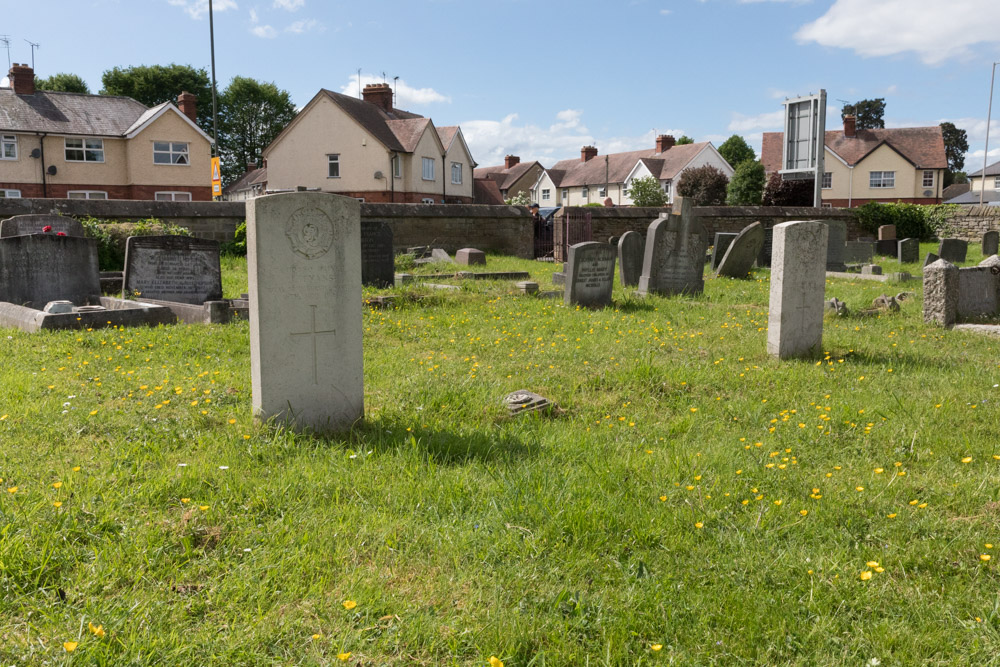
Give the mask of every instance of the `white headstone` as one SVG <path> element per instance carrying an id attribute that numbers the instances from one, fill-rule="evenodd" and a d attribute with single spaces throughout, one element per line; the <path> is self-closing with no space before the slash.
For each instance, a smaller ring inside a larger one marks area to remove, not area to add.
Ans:
<path id="1" fill-rule="evenodd" d="M 363 415 L 363 374 L 360 203 L 353 199 L 324 193 L 297 192 L 255 198 L 247 201 L 247 230 L 252 388 L 254 414 L 261 419 L 289 420 L 297 426 L 325 432 L 346 430 Z"/>
<path id="2" fill-rule="evenodd" d="M 829 227 L 821 221 L 784 222 L 774 226 L 772 255 L 767 350 L 770 355 L 783 359 L 805 355 L 818 350 L 822 341 L 827 244 Z"/>

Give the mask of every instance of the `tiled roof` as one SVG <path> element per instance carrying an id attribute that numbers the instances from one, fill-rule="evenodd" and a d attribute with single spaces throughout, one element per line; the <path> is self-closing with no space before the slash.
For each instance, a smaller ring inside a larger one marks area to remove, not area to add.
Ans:
<path id="1" fill-rule="evenodd" d="M 504 201 L 495 181 L 488 179 L 474 178 L 474 201 L 476 204 L 497 205 L 503 205 Z"/>
<path id="2" fill-rule="evenodd" d="M 536 165 L 542 166 L 536 161 L 520 162 L 507 169 L 502 165 L 474 169 L 474 178 L 487 178 L 496 182 L 498 187 L 501 191 L 509 190 L 521 178 Z"/>
<path id="3" fill-rule="evenodd" d="M 170 102 L 165 102 L 148 109 L 147 109 L 128 127 L 124 133 L 126 135 L 131 133 L 153 118 L 159 111 L 170 104 Z"/>
<path id="4" fill-rule="evenodd" d="M 458 126 L 447 126 L 443 127 L 436 127 L 437 132 L 444 148 L 447 150 L 450 146 L 458 131 Z"/>
<path id="5" fill-rule="evenodd" d="M 987 166 L 985 171 L 987 176 L 993 176 L 1000 175 L 1000 161 Z M 982 175 L 983 169 L 981 168 L 976 171 L 971 173 L 967 173 L 968 177 L 979 177 Z"/>
<path id="6" fill-rule="evenodd" d="M 661 180 L 672 180 L 693 158 L 707 146 L 707 142 L 671 146 L 666 152 L 658 153 L 652 149 L 609 154 L 604 156 L 599 155 L 585 162 L 578 158 L 560 161 L 547 171 L 556 187 L 568 187 L 588 185 L 602 185 L 606 183 L 623 183 L 636 164 L 642 159 L 654 176 Z"/>
<path id="7" fill-rule="evenodd" d="M 149 110 L 142 104 L 128 97 L 95 95 L 46 91 L 37 91 L 32 95 L 16 95 L 12 89 L 0 89 L 0 130 L 13 131 L 46 132 L 56 134 L 123 137 L 137 120 Z"/>
<path id="8" fill-rule="evenodd" d="M 388 120 L 385 123 L 396 137 L 405 152 L 413 152 L 416 148 L 419 141 L 430 122 L 428 118 L 416 118 L 412 119 Z"/>
<path id="9" fill-rule="evenodd" d="M 266 184 L 267 178 L 267 171 L 266 167 L 260 167 L 253 170 L 246 172 L 235 182 L 224 188 L 224 193 L 235 192 L 249 189 L 253 186 L 259 184 Z"/>
<path id="10" fill-rule="evenodd" d="M 855 137 L 846 137 L 842 129 L 826 131 L 825 141 L 826 147 L 835 153 L 849 165 L 856 165 L 882 144 L 887 144 L 898 152 L 916 168 L 939 169 L 948 167 L 941 128 L 937 126 L 910 128 L 888 128 L 857 130 Z M 768 173 L 781 170 L 783 132 L 770 132 L 763 135 L 761 159 Z"/>
<path id="11" fill-rule="evenodd" d="M 942 200 L 948 200 L 970 191 L 971 185 L 968 183 L 956 184 L 958 183 L 947 186 L 943 190 L 941 196 Z"/>
<path id="12" fill-rule="evenodd" d="M 394 109 L 390 112 L 385 111 L 376 105 L 354 97 L 323 89 L 321 93 L 325 94 L 345 112 L 353 118 L 372 135 L 391 150 L 409 152 L 402 144 L 386 122 L 423 118 L 419 115 L 400 110 Z"/>

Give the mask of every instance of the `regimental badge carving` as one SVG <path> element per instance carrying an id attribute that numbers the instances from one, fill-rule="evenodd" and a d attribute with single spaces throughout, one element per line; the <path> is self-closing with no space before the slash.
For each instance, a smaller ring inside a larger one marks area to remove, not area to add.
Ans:
<path id="1" fill-rule="evenodd" d="M 334 234 L 334 229 L 332 221 L 322 210 L 315 208 L 302 208 L 295 212 L 287 222 L 285 232 L 293 251 L 309 259 L 316 259 L 327 253 L 332 245 Z"/>

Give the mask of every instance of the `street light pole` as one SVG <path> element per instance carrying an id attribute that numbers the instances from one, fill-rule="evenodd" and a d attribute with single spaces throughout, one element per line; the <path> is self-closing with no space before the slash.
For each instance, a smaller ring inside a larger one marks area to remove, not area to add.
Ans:
<path id="1" fill-rule="evenodd" d="M 209 0 L 210 36 L 211 61 L 212 75 L 212 94 L 213 116 L 213 147 L 215 156 L 219 156 L 218 145 L 217 114 L 216 72 L 215 63 L 214 40 L 214 30 L 213 7 L 212 0 Z"/>
<path id="2" fill-rule="evenodd" d="M 1000 62 L 994 62 L 992 67 L 990 95 L 986 128 L 986 133 L 984 155 L 984 165 L 981 173 L 982 177 L 982 181 L 980 197 L 980 205 L 982 206 L 984 202 L 984 196 L 986 184 L 986 171 L 988 156 L 989 137 L 990 129 L 992 104 L 995 78 L 996 67 Z"/>

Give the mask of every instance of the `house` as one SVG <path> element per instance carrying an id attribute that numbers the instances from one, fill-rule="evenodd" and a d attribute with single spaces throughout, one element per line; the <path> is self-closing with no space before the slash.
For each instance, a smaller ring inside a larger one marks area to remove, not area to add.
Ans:
<path id="1" fill-rule="evenodd" d="M 248 170 L 238 179 L 223 189 L 222 199 L 228 201 L 241 201 L 267 194 L 267 169 L 263 167 L 258 167 L 255 161 L 246 166 Z"/>
<path id="2" fill-rule="evenodd" d="M 474 201 L 476 204 L 491 205 L 504 205 L 504 198 L 497 185 L 496 181 L 488 178 L 474 178 Z"/>
<path id="3" fill-rule="evenodd" d="M 822 196 L 823 206 L 854 207 L 870 202 L 902 202 L 920 204 L 936 204 L 942 201 L 944 173 L 948 166 L 942 133 L 940 126 L 905 128 L 856 129 L 856 119 L 852 116 L 845 116 L 843 129 L 826 131 Z M 761 159 L 767 173 L 771 174 L 781 169 L 784 134 L 780 131 L 763 134 Z"/>
<path id="4" fill-rule="evenodd" d="M 132 98 L 35 90 L 33 68 L 16 63 L 9 70 L 10 89 L 0 89 L 0 196 L 11 197 L 108 199 L 211 200 L 211 139 L 196 124 L 196 97 L 183 91 L 176 106 L 168 101 L 149 109 Z"/>
<path id="5" fill-rule="evenodd" d="M 368 202 L 433 203 L 471 203 L 473 196 L 473 171 L 475 164 L 459 126 L 436 127 L 430 119 L 394 108 L 392 88 L 387 84 L 368 84 L 361 99 L 323 89 L 316 94 L 263 152 L 268 192 L 294 189 L 300 187 L 349 196 Z"/>
<path id="6" fill-rule="evenodd" d="M 579 159 L 562 160 L 543 172 L 533 188 L 532 201 L 542 206 L 580 206 L 592 203 L 605 203 L 610 198 L 612 205 L 631 205 L 632 201 L 628 194 L 628 187 L 632 180 L 647 176 L 656 177 L 671 202 L 675 185 L 686 169 L 708 165 L 718 168 L 730 179 L 735 171 L 709 142 L 676 145 L 674 137 L 670 135 L 659 135 L 654 148 L 599 156 L 596 146 L 583 146 Z"/>
<path id="7" fill-rule="evenodd" d="M 509 199 L 522 192 L 530 192 L 545 168 L 537 161 L 522 163 L 518 156 L 506 155 L 503 165 L 475 168 L 474 173 L 475 179 L 489 179 L 495 182 L 503 199 Z"/>
<path id="8" fill-rule="evenodd" d="M 996 191 L 1000 191 L 1000 161 L 989 165 L 985 169 L 985 179 L 983 174 L 984 170 L 980 169 L 975 172 L 968 174 L 969 182 L 970 186 L 969 191 L 973 193 L 980 193 L 984 188 L 984 183 L 987 194 L 991 190 Z"/>

